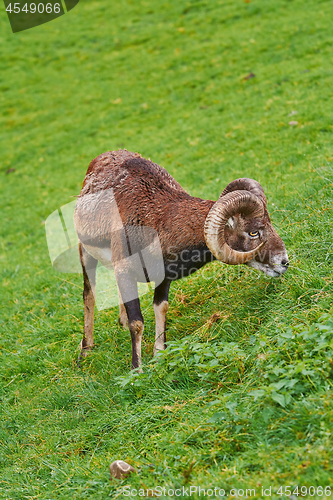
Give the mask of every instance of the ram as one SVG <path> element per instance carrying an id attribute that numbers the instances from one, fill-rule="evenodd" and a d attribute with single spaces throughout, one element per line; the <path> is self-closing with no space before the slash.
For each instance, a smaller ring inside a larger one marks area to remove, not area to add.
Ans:
<path id="1" fill-rule="evenodd" d="M 119 322 L 124 328 L 129 327 L 132 341 L 132 369 L 141 366 L 141 344 L 144 326 L 144 320 L 141 312 L 137 283 L 155 281 L 154 304 L 156 327 L 154 354 L 166 347 L 166 335 L 165 330 L 170 282 L 191 274 L 206 264 L 217 259 L 228 264 L 244 264 L 257 269 L 272 277 L 278 277 L 286 272 L 289 264 L 285 246 L 273 227 L 267 209 L 267 201 L 261 185 L 255 180 L 244 178 L 235 180 L 226 187 L 216 202 L 190 196 L 168 173 L 165 169 L 135 153 L 124 150 L 103 153 L 90 163 L 81 192 L 77 200 L 74 216 L 74 221 L 79 240 L 79 249 L 84 278 L 84 333 L 81 345 L 81 357 L 94 347 L 93 334 L 96 268 L 98 261 L 114 270 L 118 287 L 120 310 Z"/>

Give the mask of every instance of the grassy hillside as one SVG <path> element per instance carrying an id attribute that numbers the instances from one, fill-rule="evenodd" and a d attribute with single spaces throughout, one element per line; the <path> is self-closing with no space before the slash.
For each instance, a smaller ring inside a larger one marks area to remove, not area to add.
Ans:
<path id="1" fill-rule="evenodd" d="M 223 488 L 230 499 L 236 497 L 234 489 L 255 488 L 255 498 L 262 498 L 261 488 L 272 488 L 272 498 L 289 498 L 286 486 L 308 498 L 331 498 L 328 491 L 302 489 L 329 485 L 332 477 L 332 404 L 333 334 L 332 305 L 332 87 L 333 67 L 331 22 L 333 6 L 329 0 L 275 0 L 199 0 L 116 2 L 83 0 L 70 13 L 40 27 L 13 35 L 3 7 L 0 13 L 0 38 L 2 54 L 0 65 L 1 149 L 0 174 L 0 276 L 1 282 L 0 395 L 0 497 L 7 499 L 90 499 L 122 498 L 125 484 L 137 488 L 197 486 Z M 143 352 L 145 375 L 130 374 L 130 334 L 118 328 L 116 308 L 95 313 L 95 349 L 79 370 L 75 364 L 83 329 L 82 276 L 59 274 L 50 265 L 43 223 L 49 214 L 78 194 L 89 162 L 101 152 L 121 148 L 136 151 L 165 167 L 192 195 L 215 200 L 230 180 L 244 176 L 258 179 L 265 189 L 273 223 L 286 244 L 292 265 L 282 279 L 271 279 L 251 269 L 214 263 L 171 287 L 167 334 L 171 344 L 164 354 L 152 361 L 154 330 L 152 292 L 141 299 L 145 325 Z M 129 480 L 109 482 L 108 464 L 117 458 L 130 462 L 140 473 Z"/>

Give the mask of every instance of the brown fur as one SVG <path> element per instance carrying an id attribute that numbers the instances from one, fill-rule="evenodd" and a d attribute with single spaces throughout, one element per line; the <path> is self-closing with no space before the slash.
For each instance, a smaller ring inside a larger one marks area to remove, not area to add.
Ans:
<path id="1" fill-rule="evenodd" d="M 132 265 L 127 258 L 130 241 L 132 254 L 138 258 L 139 251 L 132 248 L 132 241 L 140 240 L 138 244 L 141 249 L 146 248 L 150 242 L 141 239 L 140 228 L 150 228 L 156 232 L 161 246 L 165 271 L 164 279 L 155 287 L 154 304 L 156 323 L 155 352 L 166 346 L 165 323 L 168 306 L 168 294 L 171 281 L 190 274 L 215 258 L 208 248 L 205 240 L 204 229 L 207 216 L 215 202 L 190 196 L 171 176 L 165 169 L 135 153 L 121 150 L 104 153 L 90 163 L 76 207 L 74 217 L 76 229 L 80 240 L 80 253 L 84 276 L 85 323 L 81 355 L 93 347 L 93 337 L 94 279 L 97 260 L 112 259 L 120 295 L 120 322 L 124 326 L 128 323 L 132 339 L 132 368 L 138 368 L 141 363 L 141 340 L 144 327 L 144 322 L 137 293 L 137 282 L 147 280 L 147 272 L 138 260 Z M 251 179 L 238 179 L 227 186 L 220 197 L 236 190 L 249 191 L 261 200 L 264 211 L 263 217 L 249 219 L 245 214 L 237 213 L 230 218 L 224 232 L 226 241 L 231 248 L 246 253 L 256 248 L 263 241 L 267 241 L 258 256 L 247 264 L 273 277 L 284 273 L 288 265 L 288 259 L 283 242 L 272 226 L 266 206 L 266 198 L 259 183 Z M 252 239 L 248 232 L 260 230 L 260 234 Z M 148 232 L 142 232 L 143 239 Z M 91 257 L 88 252 L 96 257 Z"/>
<path id="2" fill-rule="evenodd" d="M 158 233 L 164 257 L 169 254 L 171 246 L 173 252 L 178 253 L 184 249 L 193 248 L 201 244 L 205 245 L 204 232 L 204 222 L 208 213 L 214 202 L 190 196 L 170 175 L 166 170 L 148 160 L 143 159 L 138 153 L 132 153 L 125 150 L 120 151 L 104 153 L 90 163 L 78 201 L 75 217 L 79 236 L 83 241 L 98 238 L 100 234 L 107 242 L 112 231 L 111 219 L 109 210 L 99 210 L 96 218 L 92 223 L 91 214 L 81 209 L 80 200 L 86 195 L 97 193 L 109 189 L 113 189 L 123 226 L 131 226 L 135 225 L 153 228 Z"/>

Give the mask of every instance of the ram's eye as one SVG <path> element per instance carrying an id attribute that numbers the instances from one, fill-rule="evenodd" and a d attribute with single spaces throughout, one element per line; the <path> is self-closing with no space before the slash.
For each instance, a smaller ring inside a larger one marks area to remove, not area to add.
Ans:
<path id="1" fill-rule="evenodd" d="M 259 231 L 252 231 L 250 233 L 249 231 L 249 235 L 252 237 L 255 237 L 259 235 Z"/>

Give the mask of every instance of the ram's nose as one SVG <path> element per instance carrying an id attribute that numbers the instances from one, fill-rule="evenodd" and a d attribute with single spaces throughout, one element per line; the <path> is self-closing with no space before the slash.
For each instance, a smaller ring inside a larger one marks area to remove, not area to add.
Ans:
<path id="1" fill-rule="evenodd" d="M 289 265 L 289 261 L 286 259 L 285 259 L 281 261 L 280 265 L 277 265 L 275 268 L 276 271 L 281 275 L 285 274 L 287 272 Z"/>

